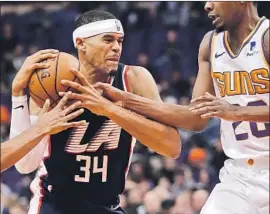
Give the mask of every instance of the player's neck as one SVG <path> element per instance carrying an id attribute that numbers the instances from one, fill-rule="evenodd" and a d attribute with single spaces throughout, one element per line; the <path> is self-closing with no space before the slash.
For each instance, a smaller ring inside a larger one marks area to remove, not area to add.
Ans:
<path id="1" fill-rule="evenodd" d="M 257 11 L 252 11 L 252 9 L 250 9 L 244 16 L 238 25 L 234 26 L 234 28 L 228 30 L 229 36 L 229 41 L 231 45 L 232 48 L 236 50 L 241 47 L 241 46 L 244 41 L 252 31 L 253 30 L 260 19 L 260 18 L 258 15 Z"/>
<path id="2" fill-rule="evenodd" d="M 83 73 L 89 82 L 90 84 L 94 84 L 98 82 L 107 82 L 108 78 L 109 78 L 109 74 L 104 71 L 98 71 L 90 65 L 86 63 L 81 62 L 80 71 L 81 72 Z"/>

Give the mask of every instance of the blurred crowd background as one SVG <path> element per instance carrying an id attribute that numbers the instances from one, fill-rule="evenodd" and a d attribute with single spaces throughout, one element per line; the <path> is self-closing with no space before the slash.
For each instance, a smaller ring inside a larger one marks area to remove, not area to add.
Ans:
<path id="1" fill-rule="evenodd" d="M 199 45 L 204 34 L 212 28 L 211 23 L 203 9 L 205 2 L 63 2 L 31 3 L 7 2 L 1 4 L 1 142 L 8 140 L 11 112 L 11 90 L 12 80 L 27 56 L 41 49 L 53 48 L 76 55 L 72 40 L 74 21 L 80 13 L 93 9 L 102 9 L 113 13 L 122 21 L 125 32 L 125 38 L 121 63 L 143 66 L 151 72 L 157 83 L 163 101 L 183 105 L 188 105 L 191 95 L 198 68 L 197 59 Z M 214 186 L 219 181 L 218 173 L 226 157 L 222 150 L 219 138 L 219 119 L 212 119 L 204 133 L 194 133 L 183 130 L 181 132 L 183 146 L 181 155 L 177 160 L 161 157 L 137 142 L 124 193 L 121 197 L 121 204 L 128 214 L 198 214 Z M 23 214 L 27 212 L 31 195 L 29 185 L 35 174 L 20 175 L 14 167 L 1 174 L 1 214 Z M 260 15 L 269 16 L 268 9 L 269 3 L 262 1 L 259 5 Z"/>

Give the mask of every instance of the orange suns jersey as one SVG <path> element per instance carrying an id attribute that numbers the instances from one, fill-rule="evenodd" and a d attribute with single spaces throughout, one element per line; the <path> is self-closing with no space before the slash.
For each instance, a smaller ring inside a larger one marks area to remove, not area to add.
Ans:
<path id="1" fill-rule="evenodd" d="M 213 32 L 210 43 L 210 50 L 211 73 L 213 80 L 216 96 L 226 100 L 227 101 L 232 104 L 242 106 L 269 106 L 269 64 L 265 57 L 263 46 L 263 36 L 269 28 L 269 20 L 262 16 L 254 29 L 245 40 L 242 45 L 238 54 L 236 56 L 232 51 L 228 42 L 228 32 L 217 33 Z M 233 122 L 221 120 L 221 137 L 223 148 L 227 156 L 234 159 L 251 158 L 257 158 L 267 156 L 269 156 L 269 132 L 270 130 L 269 123 L 263 123 L 245 122 L 241 121 L 237 122 Z"/>

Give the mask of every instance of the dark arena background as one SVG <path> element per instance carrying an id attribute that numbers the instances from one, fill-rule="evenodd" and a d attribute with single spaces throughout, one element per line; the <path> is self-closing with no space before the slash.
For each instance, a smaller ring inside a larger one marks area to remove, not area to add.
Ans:
<path id="1" fill-rule="evenodd" d="M 197 60 L 199 44 L 206 32 L 213 28 L 204 10 L 204 2 L 40 2 L 36 3 L 26 2 L 1 2 L 1 142 L 8 140 L 11 114 L 11 84 L 16 73 L 20 68 L 26 57 L 41 49 L 53 48 L 76 55 L 72 40 L 72 33 L 75 19 L 80 13 L 93 9 L 102 9 L 112 13 L 121 20 L 125 31 L 125 37 L 121 62 L 128 64 L 143 66 L 151 72 L 157 84 L 162 98 L 164 102 L 184 105 L 188 105 L 191 97 L 192 90 L 198 69 Z M 173 209 L 177 210 L 179 214 L 198 214 L 214 186 L 219 181 L 218 173 L 226 157 L 222 150 L 220 140 L 219 119 L 211 119 L 206 130 L 198 134 L 181 130 L 182 142 L 182 151 L 180 157 L 176 160 L 160 156 L 138 143 L 135 148 L 129 173 L 127 179 L 125 192 L 121 197 L 121 205 L 128 214 L 170 214 Z M 29 188 L 30 183 L 36 172 L 26 175 L 21 175 L 13 167 L 1 174 L 1 214 L 23 214 L 27 212 L 31 195 Z M 265 16 L 269 19 L 269 2 L 260 2 L 258 8 L 260 16 Z"/>

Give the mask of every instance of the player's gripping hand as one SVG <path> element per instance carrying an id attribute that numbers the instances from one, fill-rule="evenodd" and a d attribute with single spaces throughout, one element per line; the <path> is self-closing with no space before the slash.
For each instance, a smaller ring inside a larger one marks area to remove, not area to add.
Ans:
<path id="1" fill-rule="evenodd" d="M 36 69 L 44 69 L 49 67 L 49 65 L 48 64 L 44 62 L 44 60 L 57 57 L 57 55 L 59 51 L 54 49 L 45 49 L 47 50 L 43 50 L 39 51 L 32 55 L 27 57 L 19 71 L 17 73 L 13 81 L 12 86 L 12 95 L 15 96 L 21 96 L 25 94 L 24 91 L 26 87 L 27 87 L 32 74 Z"/>
<path id="2" fill-rule="evenodd" d="M 71 99 L 77 100 L 81 101 L 81 106 L 87 109 L 93 113 L 97 115 L 101 115 L 106 116 L 106 114 L 109 110 L 111 105 L 113 105 L 113 103 L 101 95 L 101 93 L 92 86 L 84 76 L 84 75 L 75 69 L 71 69 L 72 73 L 78 78 L 81 84 L 67 80 L 63 80 L 60 82 L 64 85 L 72 88 L 79 92 L 80 93 L 73 93 L 68 97 Z M 59 95 L 62 96 L 66 94 L 66 92 L 59 92 Z"/>
<path id="3" fill-rule="evenodd" d="M 214 117 L 218 117 L 225 120 L 230 121 L 237 121 L 237 113 L 238 107 L 234 105 L 231 104 L 223 99 L 214 96 L 207 92 L 203 95 L 198 97 L 191 100 L 191 104 L 189 105 L 189 109 L 192 113 L 200 116 L 204 119 Z"/>
<path id="4" fill-rule="evenodd" d="M 93 85 L 93 86 L 96 90 L 100 90 L 102 91 L 102 95 L 104 96 L 113 102 L 118 105 L 123 106 L 124 93 L 125 92 L 121 90 L 112 86 L 111 84 L 99 82 Z"/>
<path id="5" fill-rule="evenodd" d="M 44 130 L 46 134 L 55 134 L 67 129 L 73 127 L 81 126 L 86 124 L 86 121 L 70 122 L 68 122 L 83 113 L 84 109 L 79 109 L 75 111 L 74 110 L 80 107 L 81 102 L 79 101 L 76 102 L 68 106 L 66 105 L 68 100 L 71 93 L 68 92 L 51 111 L 48 111 L 50 107 L 50 103 L 49 99 L 47 100 L 46 101 L 43 107 L 37 123 L 35 124 L 38 126 L 43 130 Z"/>

